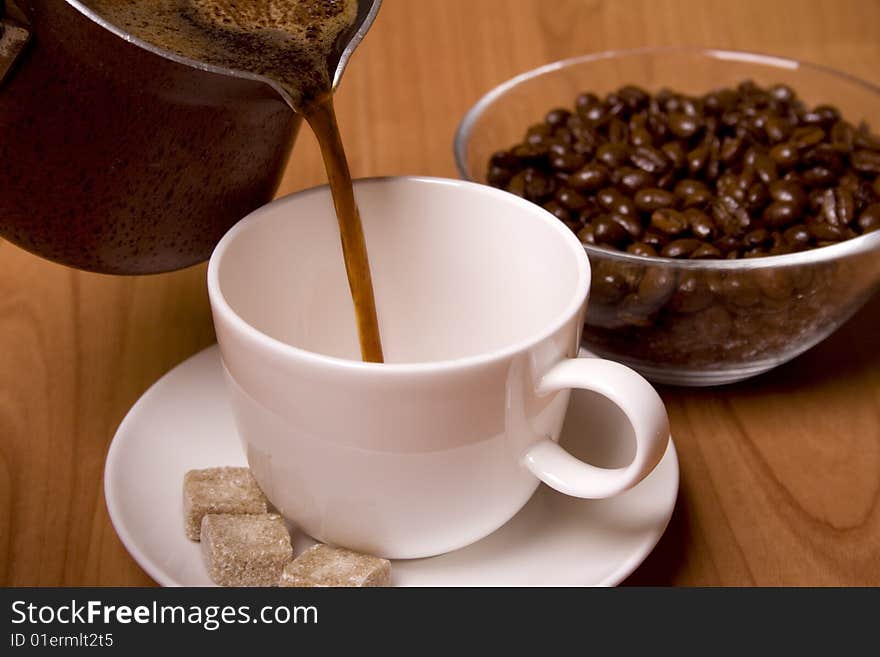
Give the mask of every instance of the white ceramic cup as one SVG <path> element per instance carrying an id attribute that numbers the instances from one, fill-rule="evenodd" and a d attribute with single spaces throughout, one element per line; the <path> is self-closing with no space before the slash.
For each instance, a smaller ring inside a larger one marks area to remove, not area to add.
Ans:
<path id="1" fill-rule="evenodd" d="M 539 207 L 505 192 L 468 182 L 434 178 L 402 177 L 357 181 L 356 187 L 369 253 L 386 364 L 361 363 L 353 310 L 330 193 L 326 186 L 287 196 L 253 212 L 229 231 L 214 250 L 208 269 L 208 290 L 236 422 L 252 471 L 267 497 L 287 519 L 318 540 L 390 558 L 423 557 L 457 549 L 490 534 L 518 512 L 542 481 L 564 493 L 587 498 L 610 497 L 639 483 L 663 457 L 669 434 L 666 412 L 657 392 L 637 373 L 612 361 L 576 358 L 589 287 L 590 267 L 581 243 L 561 222 Z M 630 421 L 636 442 L 635 457 L 627 467 L 606 470 L 577 460 L 557 445 L 571 387 L 592 390 L 612 400 Z"/>

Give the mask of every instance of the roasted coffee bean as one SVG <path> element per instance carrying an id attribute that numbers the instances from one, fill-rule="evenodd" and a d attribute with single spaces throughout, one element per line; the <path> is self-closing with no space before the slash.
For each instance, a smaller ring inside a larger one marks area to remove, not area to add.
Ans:
<path id="1" fill-rule="evenodd" d="M 607 187 L 600 190 L 596 195 L 596 199 L 602 209 L 610 210 L 614 204 L 616 200 L 622 196 L 620 192 L 615 187 Z"/>
<path id="2" fill-rule="evenodd" d="M 845 156 L 839 152 L 827 143 L 822 143 L 804 152 L 802 156 L 802 161 L 804 168 L 819 166 L 826 168 L 838 176 L 845 170 Z"/>
<path id="3" fill-rule="evenodd" d="M 775 144 L 787 139 L 791 132 L 791 125 L 787 119 L 781 116 L 769 116 L 765 122 L 764 128 L 767 138 L 771 144 Z"/>
<path id="4" fill-rule="evenodd" d="M 650 94 L 643 89 L 635 85 L 625 85 L 618 90 L 617 94 L 628 107 L 632 111 L 638 111 L 646 106 L 650 98 Z"/>
<path id="5" fill-rule="evenodd" d="M 716 189 L 719 196 L 729 196 L 734 198 L 738 203 L 742 204 L 746 199 L 746 195 L 749 182 L 747 177 L 737 175 L 731 172 L 727 172 L 720 177 L 716 183 Z"/>
<path id="6" fill-rule="evenodd" d="M 553 168 L 560 171 L 569 172 L 574 172 L 579 169 L 585 164 L 585 160 L 584 156 L 573 151 L 566 151 L 566 152 L 552 156 L 550 161 Z"/>
<path id="7" fill-rule="evenodd" d="M 619 214 L 629 216 L 635 216 L 637 213 L 637 207 L 635 203 L 632 199 L 621 194 L 618 194 L 612 201 L 609 206 L 609 211 Z"/>
<path id="8" fill-rule="evenodd" d="M 634 195 L 641 189 L 654 186 L 656 182 L 655 176 L 640 169 L 632 167 L 623 167 L 617 170 L 619 178 L 616 182 L 626 194 Z"/>
<path id="9" fill-rule="evenodd" d="M 573 151 L 583 156 L 586 162 L 594 157 L 596 148 L 594 143 L 584 139 L 580 136 L 576 137 L 571 146 Z"/>
<path id="10" fill-rule="evenodd" d="M 880 152 L 862 149 L 852 153 L 850 160 L 853 168 L 861 172 L 866 173 L 880 174 Z"/>
<path id="11" fill-rule="evenodd" d="M 586 107 L 601 103 L 600 98 L 596 95 L 590 92 L 584 92 L 577 97 L 575 101 L 576 108 L 579 109 L 583 107 Z"/>
<path id="12" fill-rule="evenodd" d="M 625 229 L 608 215 L 601 215 L 593 221 L 594 234 L 596 243 L 602 245 L 610 245 L 616 247 L 624 245 L 628 241 L 629 236 Z"/>
<path id="13" fill-rule="evenodd" d="M 573 152 L 570 145 L 554 136 L 554 137 L 546 142 L 550 152 L 548 156 L 552 158 L 559 155 L 565 155 Z M 554 164 L 552 168 L 556 168 Z"/>
<path id="14" fill-rule="evenodd" d="M 548 112 L 545 117 L 545 123 L 552 128 L 558 128 L 565 125 L 572 115 L 570 111 L 564 108 L 557 108 Z"/>
<path id="15" fill-rule="evenodd" d="M 577 235 L 581 242 L 587 244 L 594 244 L 596 243 L 593 226 L 591 224 L 587 224 L 582 226 Z"/>
<path id="16" fill-rule="evenodd" d="M 811 235 L 807 228 L 803 224 L 799 224 L 786 229 L 783 235 L 784 241 L 791 247 L 797 250 L 805 248 L 809 245 Z"/>
<path id="17" fill-rule="evenodd" d="M 711 140 L 709 147 L 709 158 L 705 168 L 705 177 L 709 180 L 714 180 L 718 177 L 720 170 L 720 139 L 716 137 Z"/>
<path id="18" fill-rule="evenodd" d="M 605 103 L 608 108 L 609 114 L 613 117 L 624 115 L 627 113 L 627 104 L 616 93 L 612 92 L 606 96 Z"/>
<path id="19" fill-rule="evenodd" d="M 844 238 L 844 234 L 843 230 L 840 226 L 832 225 L 815 217 L 807 219 L 806 226 L 811 236 L 820 241 L 838 241 Z"/>
<path id="20" fill-rule="evenodd" d="M 689 314 L 703 310 L 711 304 L 714 296 L 700 273 L 686 271 L 681 274 L 675 290 L 668 303 L 668 307 L 674 312 Z"/>
<path id="21" fill-rule="evenodd" d="M 669 161 L 661 150 L 651 147 L 636 147 L 630 155 L 630 159 L 635 166 L 649 173 L 661 175 L 670 165 Z"/>
<path id="22" fill-rule="evenodd" d="M 785 180 L 779 180 L 771 183 L 768 188 L 770 196 L 774 201 L 791 203 L 803 209 L 807 204 L 808 199 L 806 193 L 803 188 L 796 184 Z"/>
<path id="23" fill-rule="evenodd" d="M 552 196 L 555 192 L 557 183 L 555 178 L 536 168 L 529 168 L 524 170 L 527 182 L 526 189 L 526 197 L 536 203 L 548 198 Z"/>
<path id="24" fill-rule="evenodd" d="M 622 300 L 627 293 L 628 287 L 622 276 L 606 267 L 604 268 L 598 268 L 591 280 L 591 301 L 600 304 L 612 305 L 617 303 Z"/>
<path id="25" fill-rule="evenodd" d="M 719 305 L 711 305 L 705 309 L 693 315 L 692 328 L 694 334 L 700 336 L 700 340 L 712 345 L 723 345 L 733 329 L 733 319 L 729 311 Z"/>
<path id="26" fill-rule="evenodd" d="M 831 145 L 838 151 L 848 153 L 853 150 L 856 133 L 855 128 L 848 121 L 838 121 L 832 128 L 830 134 Z"/>
<path id="27" fill-rule="evenodd" d="M 572 222 L 572 216 L 569 210 L 556 201 L 550 201 L 541 206 L 546 210 L 552 214 L 558 219 L 564 222 Z"/>
<path id="28" fill-rule="evenodd" d="M 649 130 L 641 127 L 630 132 L 630 144 L 635 147 L 644 146 L 651 146 L 653 143 L 653 138 Z"/>
<path id="29" fill-rule="evenodd" d="M 795 147 L 802 150 L 820 143 L 825 139 L 825 132 L 819 127 L 800 127 L 794 129 L 788 142 Z"/>
<path id="30" fill-rule="evenodd" d="M 488 171 L 487 176 L 487 183 L 494 187 L 503 187 L 507 185 L 512 177 L 511 171 L 497 166 L 491 166 Z"/>
<path id="31" fill-rule="evenodd" d="M 704 170 L 708 162 L 710 154 L 710 149 L 708 144 L 702 144 L 687 153 L 687 158 L 688 169 L 691 176 L 695 176 Z"/>
<path id="32" fill-rule="evenodd" d="M 757 213 L 766 205 L 770 202 L 770 195 L 767 187 L 762 182 L 757 182 L 750 186 L 746 195 L 746 208 L 751 213 Z"/>
<path id="33" fill-rule="evenodd" d="M 534 145 L 545 143 L 552 135 L 553 131 L 552 127 L 544 123 L 536 124 L 529 127 L 526 132 L 526 143 Z"/>
<path id="34" fill-rule="evenodd" d="M 656 187 L 666 190 L 670 190 L 674 184 L 675 180 L 675 173 L 673 169 L 668 170 L 657 179 Z"/>
<path id="35" fill-rule="evenodd" d="M 688 256 L 692 259 L 718 259 L 722 258 L 721 251 L 711 244 L 706 243 L 702 243 Z"/>
<path id="36" fill-rule="evenodd" d="M 689 208 L 684 211 L 683 214 L 687 221 L 691 231 L 696 238 L 703 240 L 710 240 L 714 238 L 716 231 L 715 226 L 710 217 L 704 212 L 695 208 Z"/>
<path id="37" fill-rule="evenodd" d="M 669 113 L 668 122 L 669 130 L 678 137 L 685 139 L 692 137 L 701 128 L 701 122 L 697 116 L 683 112 L 679 111 Z"/>
<path id="38" fill-rule="evenodd" d="M 609 180 L 609 173 L 608 168 L 601 164 L 596 163 L 592 163 L 584 166 L 576 172 L 572 173 L 569 179 L 569 185 L 576 190 L 583 192 L 588 192 L 597 190 L 605 186 Z"/>
<path id="39" fill-rule="evenodd" d="M 676 198 L 675 194 L 666 190 L 658 188 L 645 188 L 637 192 L 634 199 L 636 208 L 641 211 L 646 212 L 652 212 L 664 208 L 668 208 L 674 206 L 676 202 Z"/>
<path id="40" fill-rule="evenodd" d="M 660 113 L 650 113 L 647 120 L 647 127 L 656 140 L 664 140 L 669 133 L 667 115 Z"/>
<path id="41" fill-rule="evenodd" d="M 584 209 L 589 203 L 586 197 L 569 187 L 563 187 L 557 191 L 555 197 L 557 201 L 570 211 L 577 213 Z"/>
<path id="42" fill-rule="evenodd" d="M 824 187 L 832 184 L 836 181 L 836 177 L 833 171 L 823 166 L 815 166 L 801 173 L 800 177 L 804 185 L 811 188 Z"/>
<path id="43" fill-rule="evenodd" d="M 775 84 L 769 88 L 768 92 L 771 97 L 778 101 L 786 103 L 790 102 L 795 99 L 796 96 L 794 91 L 788 86 L 784 84 Z"/>
<path id="44" fill-rule="evenodd" d="M 781 201 L 775 201 L 764 209 L 762 216 L 762 220 L 766 226 L 773 228 L 784 228 L 794 223 L 799 219 L 801 208 L 794 203 Z"/>
<path id="45" fill-rule="evenodd" d="M 557 171 L 553 173 L 553 177 L 557 184 L 557 189 L 564 187 L 569 187 L 569 183 L 568 183 L 570 175 L 568 172 Z"/>
<path id="46" fill-rule="evenodd" d="M 618 168 L 623 166 L 629 156 L 629 149 L 624 143 L 606 143 L 599 146 L 596 152 L 596 160 L 610 168 Z"/>
<path id="47" fill-rule="evenodd" d="M 656 249 L 647 243 L 641 242 L 635 242 L 627 247 L 626 251 L 632 254 L 641 256 L 656 257 L 658 254 Z"/>
<path id="48" fill-rule="evenodd" d="M 798 162 L 799 156 L 797 147 L 790 142 L 783 142 L 773 147 L 769 152 L 770 158 L 780 167 L 787 169 L 792 167 Z"/>
<path id="49" fill-rule="evenodd" d="M 535 144 L 533 143 L 523 143 L 513 148 L 512 152 L 525 166 L 541 165 L 546 161 L 550 152 L 549 147 L 546 143 Z"/>
<path id="50" fill-rule="evenodd" d="M 769 231 L 763 228 L 758 228 L 747 233 L 743 236 L 742 243 L 747 249 L 764 248 L 772 246 L 774 241 Z"/>
<path id="51" fill-rule="evenodd" d="M 661 254 L 663 257 L 676 258 L 682 258 L 687 257 L 703 244 L 699 240 L 691 238 L 685 238 L 672 241 L 662 249 Z"/>
<path id="52" fill-rule="evenodd" d="M 521 171 L 513 176 L 512 176 L 506 187 L 507 191 L 525 199 L 526 193 L 526 178 L 525 171 Z"/>
<path id="53" fill-rule="evenodd" d="M 719 156 L 722 162 L 729 164 L 741 157 L 746 144 L 742 137 L 737 136 L 735 137 L 725 137 L 721 144 Z"/>
<path id="54" fill-rule="evenodd" d="M 860 180 L 855 187 L 851 189 L 856 205 L 857 212 L 880 199 L 880 195 L 875 191 L 876 183 L 873 186 L 866 181 Z"/>
<path id="55" fill-rule="evenodd" d="M 711 215 L 722 232 L 727 235 L 738 236 L 747 230 L 751 224 L 751 220 L 748 214 L 735 199 L 729 196 L 720 196 L 713 201 L 711 205 Z"/>
<path id="56" fill-rule="evenodd" d="M 762 182 L 768 185 L 779 178 L 776 162 L 770 156 L 764 153 L 757 153 L 754 158 L 754 162 L 753 166 L 755 173 Z"/>
<path id="57" fill-rule="evenodd" d="M 850 191 L 840 187 L 836 187 L 833 191 L 832 197 L 834 205 L 834 212 L 838 220 L 841 225 L 849 225 L 855 218 L 855 200 L 854 195 Z"/>
<path id="58" fill-rule="evenodd" d="M 674 191 L 676 195 L 683 199 L 697 193 L 711 193 L 705 183 L 701 181 L 692 179 L 681 179 L 675 186 Z"/>
<path id="59" fill-rule="evenodd" d="M 725 235 L 718 238 L 713 242 L 713 245 L 726 256 L 731 256 L 738 257 L 738 252 L 742 245 L 741 241 L 737 238 L 733 236 L 729 236 Z"/>
<path id="60" fill-rule="evenodd" d="M 508 150 L 498 150 L 490 157 L 490 167 L 496 167 L 508 170 L 517 170 L 520 166 L 520 160 Z"/>
<path id="61" fill-rule="evenodd" d="M 828 105 L 821 105 L 816 107 L 812 110 L 804 113 L 801 118 L 802 122 L 808 124 L 813 124 L 825 126 L 829 126 L 839 120 L 840 115 L 837 109 Z"/>
<path id="62" fill-rule="evenodd" d="M 865 208 L 858 217 L 857 224 L 863 233 L 867 233 L 880 229 L 880 203 L 873 203 Z"/>
<path id="63" fill-rule="evenodd" d="M 688 229 L 688 223 L 687 219 L 682 213 L 672 209 L 667 208 L 655 211 L 651 214 L 650 226 L 660 233 L 666 236 L 674 236 L 679 235 Z"/>
<path id="64" fill-rule="evenodd" d="M 580 221 L 575 218 L 566 220 L 562 220 L 562 223 L 572 232 L 576 234 L 581 230 L 582 224 Z"/>
<path id="65" fill-rule="evenodd" d="M 663 144 L 661 150 L 670 162 L 673 169 L 678 171 L 687 165 L 686 151 L 681 141 L 671 141 Z"/>
<path id="66" fill-rule="evenodd" d="M 748 308 L 754 306 L 760 299 L 760 291 L 757 285 L 748 273 L 731 273 L 726 274 L 721 287 L 723 297 L 732 305 L 741 308 Z"/>
<path id="67" fill-rule="evenodd" d="M 796 185 L 802 185 L 801 176 L 800 172 L 794 171 L 786 171 L 785 175 L 781 178 L 786 182 L 794 183 Z"/>
<path id="68" fill-rule="evenodd" d="M 791 298 L 794 291 L 794 285 L 791 277 L 786 269 L 782 268 L 766 268 L 764 269 L 758 269 L 753 272 L 753 277 L 757 283 L 758 287 L 765 296 L 775 300 L 787 300 Z"/>
<path id="69" fill-rule="evenodd" d="M 556 142 L 567 147 L 571 147 L 573 143 L 577 140 L 577 137 L 573 131 L 564 125 L 560 127 L 555 128 L 553 138 Z"/>
<path id="70" fill-rule="evenodd" d="M 654 230 L 645 230 L 645 232 L 641 239 L 642 243 L 646 244 L 658 251 L 662 249 L 669 241 L 668 237 Z"/>
<path id="71" fill-rule="evenodd" d="M 671 296 L 676 288 L 675 274 L 666 267 L 649 267 L 646 270 L 640 282 L 637 293 L 640 300 L 647 306 L 658 306 L 664 304 Z"/>
<path id="72" fill-rule="evenodd" d="M 625 230 L 631 239 L 638 240 L 644 231 L 641 222 L 635 216 L 631 215 L 622 214 L 614 212 L 608 215 L 612 220 Z"/>
<path id="73" fill-rule="evenodd" d="M 594 198 L 587 198 L 587 205 L 578 212 L 578 218 L 581 223 L 590 223 L 595 218 L 601 214 L 603 214 L 603 211 Z"/>
<path id="74" fill-rule="evenodd" d="M 588 105 L 578 105 L 577 110 L 582 119 L 589 125 L 598 125 L 608 118 L 608 113 L 604 105 L 600 102 Z"/>
<path id="75" fill-rule="evenodd" d="M 627 124 L 616 116 L 615 118 L 611 119 L 607 125 L 607 132 L 609 141 L 613 143 L 625 143 L 628 141 L 629 131 Z"/>

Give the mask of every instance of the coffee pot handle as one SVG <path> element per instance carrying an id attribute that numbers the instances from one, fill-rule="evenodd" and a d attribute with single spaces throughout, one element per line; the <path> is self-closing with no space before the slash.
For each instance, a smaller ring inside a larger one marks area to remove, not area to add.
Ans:
<path id="1" fill-rule="evenodd" d="M 549 370 L 539 381 L 538 394 L 545 394 L 573 388 L 593 391 L 607 398 L 620 408 L 634 432 L 636 443 L 635 456 L 629 465 L 619 468 L 601 468 L 577 459 L 548 437 L 540 440 L 527 449 L 523 457 L 523 463 L 535 476 L 554 489 L 576 497 L 595 499 L 609 497 L 633 487 L 648 475 L 664 456 L 669 437 L 669 425 L 666 410 L 657 392 L 644 378 L 634 371 L 616 362 L 594 358 L 576 358 L 562 361 Z"/>
<path id="2" fill-rule="evenodd" d="M 20 55 L 24 52 L 25 48 L 31 37 L 30 31 L 27 27 L 23 13 L 7 0 L 0 0 L 0 86 L 11 72 Z"/>

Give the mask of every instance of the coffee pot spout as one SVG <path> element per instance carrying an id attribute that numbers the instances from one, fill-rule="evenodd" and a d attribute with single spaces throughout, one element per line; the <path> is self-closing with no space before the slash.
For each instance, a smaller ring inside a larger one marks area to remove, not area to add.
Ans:
<path id="1" fill-rule="evenodd" d="M 350 58 L 357 47 L 362 41 L 377 15 L 381 4 L 381 0 L 357 0 L 357 17 L 352 26 L 339 40 L 342 45 L 333 51 L 337 61 L 331 63 L 331 70 L 335 71 L 333 82 L 334 90 L 339 83 Z"/>

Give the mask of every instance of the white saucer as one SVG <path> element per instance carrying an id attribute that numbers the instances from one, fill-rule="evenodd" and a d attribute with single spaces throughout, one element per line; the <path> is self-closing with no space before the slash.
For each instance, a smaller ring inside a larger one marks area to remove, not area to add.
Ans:
<path id="1" fill-rule="evenodd" d="M 130 554 L 153 579 L 163 586 L 211 586 L 198 546 L 184 536 L 181 499 L 182 481 L 187 469 L 246 464 L 226 398 L 218 350 L 215 345 L 188 359 L 154 384 L 131 409 L 115 434 L 107 457 L 104 480 L 106 502 L 114 528 Z M 609 500 L 584 500 L 568 497 L 542 485 L 524 509 L 501 529 L 474 545 L 437 557 L 392 563 L 394 586 L 527 586 L 616 585 L 631 573 L 653 549 L 670 520 L 678 490 L 680 468 L 672 441 L 656 471 L 634 489 Z M 606 406 L 610 403 L 590 393 L 574 390 L 561 440 L 570 452 L 607 467 L 623 466 L 631 456 L 632 446 L 618 441 L 582 440 L 587 433 L 600 436 L 621 421 L 617 411 Z M 294 533 L 294 546 L 297 553 L 314 543 L 310 538 Z M 597 421 L 591 410 L 600 407 L 607 420 Z"/>

